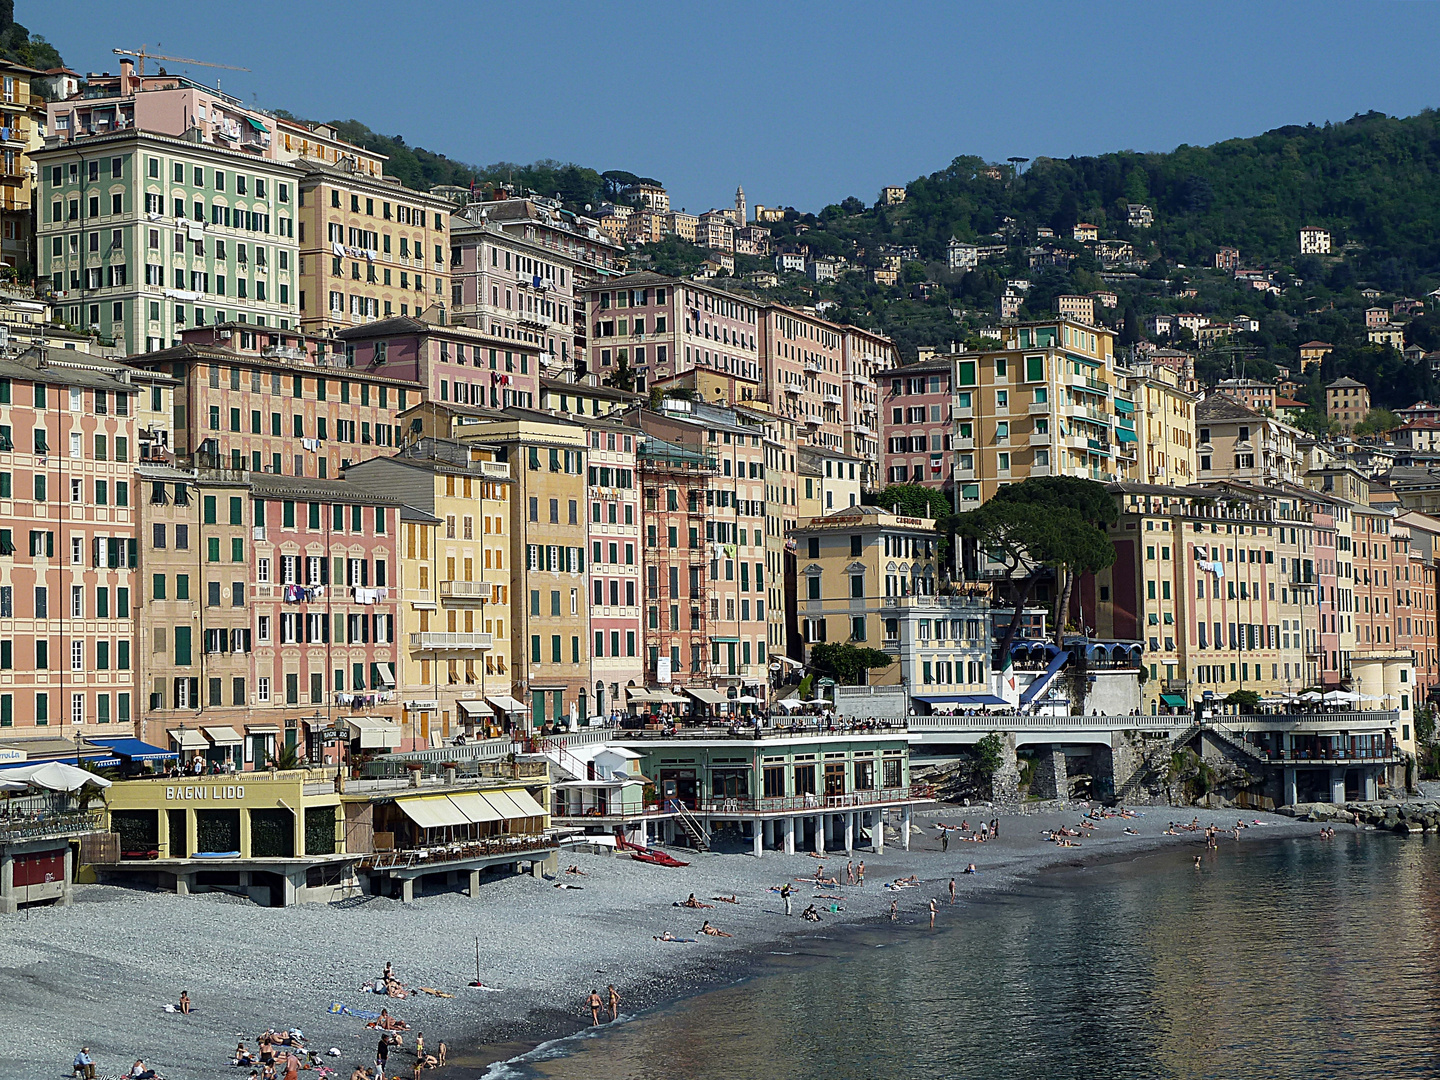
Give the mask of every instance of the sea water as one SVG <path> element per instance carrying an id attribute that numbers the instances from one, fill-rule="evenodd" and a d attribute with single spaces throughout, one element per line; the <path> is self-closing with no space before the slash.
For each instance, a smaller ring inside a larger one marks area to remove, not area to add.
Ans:
<path id="1" fill-rule="evenodd" d="M 934 932 L 918 901 L 899 925 L 842 934 L 822 926 L 752 978 L 496 1067 L 491 1075 L 551 1080 L 852 1080 L 905 1077 L 1011 1080 L 1155 1078 L 1396 1080 L 1440 1075 L 1440 841 L 1372 833 L 1262 841 L 1252 833 L 1193 864 L 1195 850 L 1162 852 L 1115 865 L 1073 866 L 1041 876 L 1017 892 L 942 909 Z"/>

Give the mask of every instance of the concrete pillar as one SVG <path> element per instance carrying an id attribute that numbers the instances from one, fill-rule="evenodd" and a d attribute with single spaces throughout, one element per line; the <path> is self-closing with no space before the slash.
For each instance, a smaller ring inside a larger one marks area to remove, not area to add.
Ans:
<path id="1" fill-rule="evenodd" d="M 1067 799 L 1069 794 L 1068 773 L 1063 749 L 1056 746 L 1041 747 L 1036 756 L 1036 763 L 1031 786 L 1031 794 L 1043 799 Z"/>
<path id="2" fill-rule="evenodd" d="M 281 906 L 288 907 L 295 906 L 298 901 L 299 891 L 304 885 L 305 879 L 305 873 L 302 869 L 298 874 L 286 874 L 282 879 L 282 885 Z"/>
<path id="3" fill-rule="evenodd" d="M 762 857 L 763 847 L 763 823 L 759 821 L 751 821 L 752 847 L 752 851 L 754 856 L 758 858 Z"/>
<path id="4" fill-rule="evenodd" d="M 401 883 L 402 891 L 402 902 L 407 903 L 412 903 L 414 899 L 414 888 L 415 882 L 413 878 L 403 878 Z"/>
<path id="5" fill-rule="evenodd" d="M 844 823 L 844 847 L 848 856 L 854 849 L 855 829 L 855 820 L 856 814 L 852 812 L 848 812 L 843 815 Z"/>
<path id="6" fill-rule="evenodd" d="M 532 877 L 537 878 L 543 878 L 545 870 L 545 860 L 538 858 L 530 862 L 530 869 Z"/>
<path id="7" fill-rule="evenodd" d="M 10 853 L 6 852 L 0 855 L 0 914 L 14 914 L 18 908 L 18 902 L 14 895 L 13 873 L 14 867 L 14 858 Z"/>
<path id="8" fill-rule="evenodd" d="M 175 894 L 178 896 L 188 896 L 190 892 L 190 884 L 188 876 L 184 874 L 177 873 L 175 877 Z"/>
<path id="9" fill-rule="evenodd" d="M 1364 798 L 1368 801 L 1374 801 L 1378 799 L 1378 785 L 1376 773 L 1373 769 L 1367 769 L 1365 773 L 1364 782 Z"/>
<path id="10" fill-rule="evenodd" d="M 872 820 L 872 850 L 877 856 L 884 853 L 884 836 L 885 810 L 879 810 L 874 813 Z"/>
<path id="11" fill-rule="evenodd" d="M 760 823 L 762 838 L 762 845 L 773 849 L 775 845 L 774 832 L 774 821 L 770 819 L 763 819 Z"/>
<path id="12" fill-rule="evenodd" d="M 912 813 L 912 809 L 908 804 L 901 809 L 901 822 L 902 844 L 903 849 L 907 851 L 910 850 Z"/>
<path id="13" fill-rule="evenodd" d="M 1292 805 L 1298 802 L 1298 793 L 1297 770 L 1293 767 L 1286 767 L 1284 771 L 1283 782 L 1282 805 Z"/>
<path id="14" fill-rule="evenodd" d="M 785 854 L 794 855 L 796 848 L 795 844 L 796 818 L 789 817 L 781 820 L 781 824 L 783 836 L 783 850 Z"/>
<path id="15" fill-rule="evenodd" d="M 478 896 L 480 887 L 481 873 L 479 869 L 473 869 L 469 871 L 468 895 L 473 899 Z"/>
<path id="16" fill-rule="evenodd" d="M 1016 801 L 1019 797 L 1019 783 L 1020 775 L 1014 733 L 1001 733 L 1002 738 L 1001 751 L 1001 762 L 991 780 L 992 797 L 1000 801 Z"/>
<path id="17" fill-rule="evenodd" d="M 824 826 L 825 814 L 814 816 L 814 838 L 813 849 L 815 854 L 823 856 L 826 852 L 825 843 L 825 824 Z"/>
<path id="18" fill-rule="evenodd" d="M 1346 771 L 1344 767 L 1331 767 L 1329 779 L 1330 795 L 1330 802 L 1342 805 L 1345 801 L 1345 775 Z"/>
<path id="19" fill-rule="evenodd" d="M 59 906 L 66 907 L 73 905 L 74 849 L 67 844 L 64 855 L 64 882 L 62 895 L 59 902 Z"/>

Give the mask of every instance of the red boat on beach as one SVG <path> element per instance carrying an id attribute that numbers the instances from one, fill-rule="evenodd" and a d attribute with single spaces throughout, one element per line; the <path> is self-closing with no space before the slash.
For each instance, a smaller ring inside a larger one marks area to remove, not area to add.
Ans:
<path id="1" fill-rule="evenodd" d="M 660 851 L 648 850 L 631 850 L 631 857 L 636 861 L 653 865 L 672 867 L 684 867 L 690 864 L 676 859 L 664 852 Z"/>

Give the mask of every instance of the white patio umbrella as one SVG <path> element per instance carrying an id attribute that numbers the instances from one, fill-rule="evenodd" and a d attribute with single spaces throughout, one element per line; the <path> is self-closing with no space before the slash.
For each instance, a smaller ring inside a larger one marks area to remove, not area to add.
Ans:
<path id="1" fill-rule="evenodd" d="M 803 707 L 805 703 L 801 700 L 797 698 L 788 698 L 776 702 L 777 705 L 789 711 Z"/>
<path id="2" fill-rule="evenodd" d="M 1326 693 L 1322 698 L 1328 704 L 1351 703 L 1359 700 L 1359 695 L 1348 691 L 1337 690 Z"/>
<path id="3" fill-rule="evenodd" d="M 1322 695 L 1313 691 L 1308 691 L 1299 695 L 1296 700 L 1309 703 L 1317 702 L 1322 700 Z"/>
<path id="4" fill-rule="evenodd" d="M 53 791 L 74 792 L 90 784 L 104 789 L 112 785 L 110 780 L 74 766 L 60 762 L 45 762 L 36 764 L 16 767 L 5 771 L 4 778 L 10 781 L 22 781 L 31 786 Z"/>

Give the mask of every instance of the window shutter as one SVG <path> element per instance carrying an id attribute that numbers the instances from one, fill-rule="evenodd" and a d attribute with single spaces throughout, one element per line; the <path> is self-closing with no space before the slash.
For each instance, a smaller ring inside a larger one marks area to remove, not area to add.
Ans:
<path id="1" fill-rule="evenodd" d="M 92 538 L 92 566 L 99 567 L 103 565 L 101 551 L 102 539 L 98 537 Z"/>
<path id="2" fill-rule="evenodd" d="M 320 564 L 320 584 L 325 585 L 329 585 L 331 580 L 330 571 L 330 559 L 323 557 L 319 560 Z"/>

